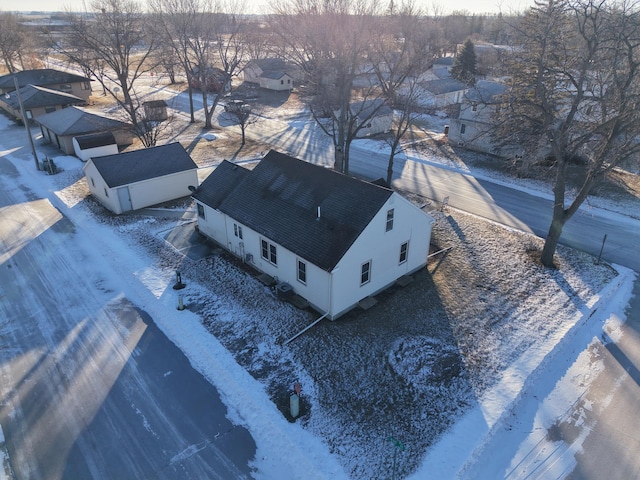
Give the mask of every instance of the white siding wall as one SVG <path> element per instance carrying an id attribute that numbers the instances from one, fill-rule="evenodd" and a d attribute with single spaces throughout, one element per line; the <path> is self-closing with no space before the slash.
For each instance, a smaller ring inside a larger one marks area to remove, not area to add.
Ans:
<path id="1" fill-rule="evenodd" d="M 379 115 L 372 118 L 366 123 L 371 123 L 371 127 L 364 127 L 357 132 L 357 137 L 364 137 L 390 131 L 393 125 L 393 113 L 386 115 Z"/>
<path id="2" fill-rule="evenodd" d="M 101 146 L 92 148 L 84 149 L 84 150 L 80 148 L 77 141 L 74 136 L 73 140 L 75 155 L 80 159 L 85 162 L 92 158 L 102 156 L 110 155 L 118 153 L 118 146 L 115 144 Z"/>
<path id="3" fill-rule="evenodd" d="M 259 81 L 260 87 L 278 91 L 289 90 L 293 88 L 293 81 L 291 77 L 287 75 L 285 75 L 279 79 L 274 79 L 270 78 L 260 77 Z"/>
<path id="4" fill-rule="evenodd" d="M 261 239 L 269 240 L 246 226 L 242 226 L 242 239 L 235 236 L 234 224 L 239 225 L 234 220 L 219 212 L 203 204 L 205 218 L 198 217 L 198 224 L 200 232 L 215 241 L 226 249 L 241 258 L 247 260 L 247 254 L 252 258 L 246 262 L 250 265 L 260 271 L 277 278 L 279 282 L 285 282 L 291 285 L 295 293 L 306 299 L 314 308 L 324 313 L 329 308 L 329 273 L 295 255 L 280 245 L 276 245 L 277 259 L 277 266 L 262 258 Z M 298 259 L 306 263 L 306 283 L 301 283 L 297 277 Z"/>
<path id="5" fill-rule="evenodd" d="M 339 315 L 367 296 L 373 295 L 390 285 L 401 276 L 411 273 L 426 265 L 433 219 L 401 197 L 394 193 L 353 245 L 334 270 L 332 308 L 333 315 Z M 361 286 L 361 265 L 371 260 L 370 281 Z M 399 263 L 401 244 L 409 242 L 407 262 Z M 394 208 L 394 222 L 392 230 L 386 232 L 387 211 Z"/>
<path id="6" fill-rule="evenodd" d="M 117 214 L 121 213 L 117 190 L 110 190 L 98 171 L 90 159 L 84 168 L 85 177 L 91 193 L 98 201 L 111 211 Z"/>
<path id="7" fill-rule="evenodd" d="M 276 244 L 277 266 L 262 257 L 261 239 L 270 240 L 242 225 L 242 240 L 234 235 L 234 221 L 225 215 L 204 205 L 205 218 L 198 217 L 199 230 L 236 255 L 246 259 L 249 253 L 252 259 L 247 262 L 256 269 L 291 285 L 295 293 L 306 299 L 315 309 L 323 313 L 330 311 L 330 318 L 334 318 L 350 309 L 365 297 L 373 295 L 391 284 L 400 277 L 413 272 L 426 265 L 433 219 L 397 194 L 393 194 L 336 267 L 332 275 Z M 361 266 L 371 260 L 371 281 L 361 286 Z M 306 263 L 306 284 L 298 280 L 298 259 Z M 399 265 L 400 247 L 404 242 L 409 242 L 407 261 Z M 394 228 L 386 232 L 387 211 L 394 208 Z"/>
<path id="8" fill-rule="evenodd" d="M 138 209 L 190 195 L 189 184 L 196 187 L 200 184 L 198 182 L 197 169 L 185 171 L 170 175 L 155 178 L 135 183 L 129 185 L 129 189 L 133 210 Z"/>

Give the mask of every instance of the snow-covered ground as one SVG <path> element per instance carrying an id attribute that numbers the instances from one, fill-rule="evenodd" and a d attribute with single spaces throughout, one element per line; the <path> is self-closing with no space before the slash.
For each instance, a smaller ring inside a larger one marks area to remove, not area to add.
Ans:
<path id="1" fill-rule="evenodd" d="M 592 366 L 582 354 L 573 364 L 562 361 L 564 353 L 584 344 L 584 335 L 597 335 L 605 323 L 610 331 L 622 320 L 635 274 L 625 268 L 596 266 L 573 252 L 563 251 L 562 277 L 537 273 L 541 297 L 529 297 L 531 290 L 517 291 L 518 278 L 507 277 L 526 259 L 526 241 L 520 234 L 456 213 L 438 218 L 443 240 L 460 240 L 460 263 L 467 257 L 483 256 L 478 263 L 487 275 L 494 271 L 497 291 L 520 295 L 521 309 L 493 303 L 501 297 L 484 291 L 488 303 L 478 310 L 463 312 L 471 318 L 491 312 L 502 322 L 498 326 L 488 325 L 483 342 L 459 346 L 462 354 L 478 360 L 477 368 L 492 366 L 494 371 L 484 372 L 481 379 L 461 380 L 460 395 L 451 402 L 460 402 L 444 431 L 429 427 L 430 418 L 416 417 L 411 409 L 405 412 L 416 436 L 424 438 L 411 438 L 387 425 L 378 425 L 379 445 L 368 444 L 375 430 L 359 433 L 359 424 L 340 423 L 351 415 L 334 411 L 326 403 L 325 385 L 313 370 L 316 366 L 275 340 L 272 329 L 285 324 L 285 333 L 308 321 L 311 317 L 277 301 L 265 288 L 236 266 L 222 260 L 207 264 L 209 276 L 194 274 L 204 264 L 186 265 L 187 304 L 195 307 L 176 311 L 176 292 L 171 289 L 176 268 L 183 260 L 176 254 L 167 254 L 163 242 L 153 240 L 173 224 L 150 218 L 131 217 L 109 221 L 99 220 L 84 198 L 86 191 L 81 174 L 82 164 L 74 157 L 59 156 L 53 160 L 65 171 L 53 177 L 35 171 L 26 149 L 13 152 L 3 148 L 0 134 L 0 156 L 16 165 L 20 176 L 16 180 L 48 199 L 80 228 L 92 234 L 82 238 L 101 238 L 119 258 L 114 260 L 111 283 L 122 285 L 123 266 L 128 279 L 122 287 L 129 298 L 138 299 L 168 337 L 184 351 L 195 367 L 218 388 L 234 422 L 247 426 L 256 441 L 256 477 L 261 479 L 402 477 L 447 479 L 462 476 L 475 479 L 473 460 L 495 435 L 509 435 L 501 426 L 519 411 L 518 400 L 524 395 L 534 395 L 539 384 L 561 380 L 539 406 L 541 412 L 562 411 L 579 397 L 590 381 L 583 375 L 579 384 L 571 380 Z M 422 386 L 429 381 L 428 361 L 416 357 L 425 346 L 439 346 L 432 338 L 407 337 L 393 343 L 385 356 L 395 377 L 423 395 Z M 289 382 L 301 381 L 310 413 L 296 423 L 289 422 L 273 402 L 275 381 Z M 354 359 L 339 381 L 370 382 L 364 390 L 376 388 L 376 378 L 358 378 L 358 372 L 367 370 Z M 479 245 L 464 235 L 494 233 Z M 525 244 L 514 256 L 506 256 L 504 239 L 508 237 L 510 249 L 517 250 L 518 243 Z M 536 421 L 547 429 L 555 419 L 541 414 Z M 453 287 L 443 279 L 435 278 L 436 287 Z M 8 121 L 0 115 L 0 133 L 9 127 Z M 390 436 L 403 443 L 407 450 L 397 450 Z M 291 378 L 284 377 L 276 364 L 285 365 Z M 397 457 L 397 472 L 389 469 L 395 453 Z M 251 346 L 232 346 L 241 338 Z M 450 352 L 447 345 L 440 347 L 439 354 Z M 140 242 L 142 232 L 152 240 Z M 518 455 L 526 455 L 526 441 Z M 75 265 L 80 273 L 89 266 Z M 272 369 L 261 376 L 255 373 Z"/>

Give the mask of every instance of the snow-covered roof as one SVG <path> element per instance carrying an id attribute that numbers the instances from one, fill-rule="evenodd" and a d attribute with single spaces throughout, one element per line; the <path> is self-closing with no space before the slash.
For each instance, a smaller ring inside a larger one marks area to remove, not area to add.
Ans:
<path id="1" fill-rule="evenodd" d="M 193 198 L 216 209 L 326 271 L 332 270 L 392 194 L 391 190 L 338 173 L 271 150 L 253 170 L 239 173 L 242 168 L 225 161 L 206 179 L 194 193 Z"/>
<path id="2" fill-rule="evenodd" d="M 466 98 L 471 101 L 478 101 L 487 102 L 494 98 L 494 97 L 503 93 L 507 90 L 507 86 L 504 84 L 496 82 L 482 80 L 477 82 L 471 90 L 467 93 Z"/>
<path id="3" fill-rule="evenodd" d="M 154 178 L 160 177 L 188 170 L 197 169 L 197 166 L 179 142 L 175 142 L 167 145 L 159 146 L 123 153 L 98 157 L 91 160 L 109 188 L 112 188 Z"/>

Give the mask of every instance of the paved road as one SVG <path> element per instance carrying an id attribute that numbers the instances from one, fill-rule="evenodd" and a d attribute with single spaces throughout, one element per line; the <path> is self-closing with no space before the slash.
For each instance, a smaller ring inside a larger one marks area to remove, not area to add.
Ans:
<path id="1" fill-rule="evenodd" d="M 4 157 L 0 155 L 0 420 L 16 479 L 213 479 L 250 478 L 251 471 L 248 465 L 255 455 L 255 443 L 247 431 L 230 423 L 216 389 L 192 368 L 182 352 L 159 331 L 152 318 L 114 288 L 112 266 L 96 252 L 101 248 L 87 249 L 87 234 L 80 225 L 75 225 L 49 202 L 20 182 L 16 168 Z M 3 142 L 12 140 L 3 131 Z"/>
<path id="2" fill-rule="evenodd" d="M 603 409 L 594 412 L 594 423 L 576 456 L 577 465 L 566 480 L 627 480 L 640 478 L 640 400 L 640 322 L 640 280 L 636 280 L 634 291 L 634 295 L 626 310 L 627 319 L 615 341 L 606 337 L 604 360 L 606 368 L 600 374 L 589 390 L 587 399 Z"/>

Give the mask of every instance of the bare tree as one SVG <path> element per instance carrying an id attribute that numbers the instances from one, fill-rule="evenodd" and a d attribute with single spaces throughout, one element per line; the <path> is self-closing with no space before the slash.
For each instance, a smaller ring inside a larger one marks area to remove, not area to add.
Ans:
<path id="1" fill-rule="evenodd" d="M 364 123 L 375 114 L 375 110 L 370 110 L 365 101 L 381 97 L 378 85 L 370 85 L 361 90 L 356 89 L 355 81 L 357 76 L 366 72 L 367 52 L 376 33 L 373 20 L 379 9 L 376 1 L 362 0 L 354 2 L 331 0 L 320 2 L 313 0 L 285 0 L 274 7 L 277 14 L 273 17 L 274 31 L 279 32 L 284 53 L 305 72 L 314 100 L 311 104 L 312 111 L 321 128 L 331 137 L 334 145 L 334 169 L 345 173 L 349 172 L 349 152 L 351 144 Z M 360 107 L 354 110 L 352 100 L 358 100 Z M 364 111 L 368 117 L 363 119 Z"/>
<path id="2" fill-rule="evenodd" d="M 521 39 L 521 46 L 512 58 L 510 90 L 502 102 L 510 106 L 501 110 L 499 127 L 493 133 L 494 139 L 504 145 L 519 145 L 526 154 L 528 162 L 538 162 L 542 159 L 553 162 L 554 178 L 553 185 L 554 203 L 552 220 L 541 256 L 541 263 L 550 267 L 554 265 L 553 258 L 565 224 L 573 216 L 595 186 L 617 165 L 630 159 L 637 163 L 640 146 L 637 127 L 640 123 L 640 13 L 637 1 L 571 0 L 537 1 L 516 27 Z M 577 177 L 577 188 L 571 191 L 570 168 Z"/>
<path id="3" fill-rule="evenodd" d="M 100 83 L 106 93 L 112 96 L 125 112 L 135 134 L 145 146 L 149 146 L 148 125 L 143 121 L 144 116 L 134 88 L 135 83 L 142 75 L 155 69 L 156 65 L 152 62 L 152 54 L 156 47 L 156 39 L 149 27 L 140 4 L 131 0 L 93 0 L 86 9 L 90 14 L 68 14 L 71 34 L 66 44 L 58 45 L 58 50 L 72 63 L 78 66 Z"/>
<path id="4" fill-rule="evenodd" d="M 23 69 L 22 60 L 21 49 L 24 43 L 25 37 L 25 29 L 20 25 L 19 18 L 16 14 L 8 12 L 0 12 L 0 53 L 7 70 L 11 72 L 15 71 L 18 63 Z"/>
<path id="5" fill-rule="evenodd" d="M 234 108 L 225 109 L 227 115 L 229 115 L 239 126 L 241 130 L 241 145 L 244 146 L 246 142 L 246 131 L 247 127 L 256 123 L 260 119 L 259 112 L 253 111 L 248 104 L 243 103 Z"/>
<path id="6" fill-rule="evenodd" d="M 212 129 L 212 117 L 221 95 L 230 89 L 232 79 L 238 74 L 245 59 L 247 46 L 244 37 L 244 23 L 242 13 L 245 9 L 244 2 L 232 1 L 225 3 L 221 1 L 201 0 L 151 0 L 152 9 L 158 15 L 164 34 L 164 38 L 170 43 L 186 74 L 189 87 L 191 122 L 195 122 L 192 89 L 195 85 L 201 94 L 205 119 L 205 128 Z"/>

